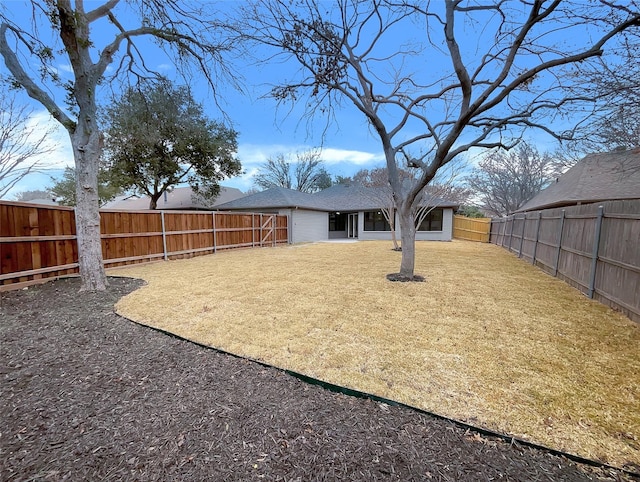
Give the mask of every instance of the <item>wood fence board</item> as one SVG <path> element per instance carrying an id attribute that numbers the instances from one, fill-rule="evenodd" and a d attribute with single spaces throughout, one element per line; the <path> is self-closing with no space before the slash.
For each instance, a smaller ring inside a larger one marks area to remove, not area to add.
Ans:
<path id="1" fill-rule="evenodd" d="M 469 218 L 464 216 L 454 215 L 453 224 L 453 236 L 454 238 L 480 242 L 489 242 L 491 226 L 491 218 Z"/>
<path id="2" fill-rule="evenodd" d="M 41 206 L 31 204 L 0 201 L 0 286 L 24 286 L 39 281 L 37 277 L 48 278 L 77 273 L 78 254 L 75 233 L 75 216 L 73 208 Z M 270 215 L 243 213 L 217 213 L 198 211 L 164 211 L 168 257 L 173 259 L 213 253 L 216 249 L 231 249 L 288 242 L 288 216 L 274 214 L 276 220 L 267 226 L 271 233 L 262 244 L 260 235 L 264 234 L 259 219 L 268 220 Z M 108 267 L 143 262 L 156 261 L 165 257 L 162 230 L 162 216 L 160 211 L 129 212 L 125 211 L 106 210 L 100 212 L 103 256 Z M 15 277 L 4 276 L 15 272 Z M 214 215 L 216 232 L 214 237 Z M 218 229 L 228 229 L 221 233 Z"/>
<path id="3" fill-rule="evenodd" d="M 640 249 L 637 248 L 640 241 L 640 219 L 625 220 L 625 222 L 620 222 L 620 220 L 607 218 L 606 213 L 603 222 L 603 235 L 601 235 L 600 250 L 601 255 L 612 259 L 625 260 L 630 264 L 636 266 L 640 266 Z"/>
<path id="4" fill-rule="evenodd" d="M 557 276 L 586 294 L 624 313 L 635 321 L 640 321 L 640 200 L 612 201 L 551 209 L 527 214 L 524 221 L 522 214 L 492 221 L 490 241 L 518 254 L 521 239 L 523 246 L 522 256 L 531 260 L 535 249 L 535 264 L 547 272 Z M 538 243 L 532 240 L 536 237 L 533 229 L 539 215 L 540 221 L 537 233 Z M 525 239 L 521 238 L 522 222 L 529 223 L 524 225 Z M 600 205 L 603 211 L 602 218 L 598 223 Z"/>
<path id="5" fill-rule="evenodd" d="M 63 257 L 64 263 L 62 264 L 66 265 L 78 262 L 77 243 L 76 241 L 70 240 L 63 243 L 60 247 L 64 253 Z M 64 210 L 61 212 L 62 226 L 63 233 L 68 234 L 76 234 L 74 210 Z M 78 269 L 69 269 L 60 274 L 69 274 L 76 273 Z"/>

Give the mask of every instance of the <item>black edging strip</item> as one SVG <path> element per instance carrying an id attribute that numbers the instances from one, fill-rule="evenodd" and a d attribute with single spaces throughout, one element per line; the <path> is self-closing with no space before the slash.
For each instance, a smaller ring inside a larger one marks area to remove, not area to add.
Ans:
<path id="1" fill-rule="evenodd" d="M 296 378 L 308 384 L 315 385 L 333 392 L 362 399 L 366 399 L 406 409 L 441 420 L 449 422 L 459 427 L 479 433 L 483 435 L 497 438 L 513 445 L 515 443 L 580 463 L 594 467 L 610 469 L 623 472 L 640 480 L 640 473 L 587 458 L 508 435 L 473 425 L 432 412 L 372 394 L 345 387 L 318 379 L 290 370 L 270 365 L 264 362 L 225 351 L 221 349 L 191 340 L 163 329 L 147 325 L 130 319 L 119 314 L 114 310 L 115 314 L 137 325 L 169 336 L 176 339 L 210 350 L 239 359 L 255 363 L 266 368 L 274 369 Z"/>

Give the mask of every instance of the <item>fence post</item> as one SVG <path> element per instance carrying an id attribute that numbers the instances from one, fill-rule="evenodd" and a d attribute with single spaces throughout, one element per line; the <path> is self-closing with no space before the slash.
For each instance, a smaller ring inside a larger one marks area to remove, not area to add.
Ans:
<path id="1" fill-rule="evenodd" d="M 255 214 L 252 213 L 252 247 L 255 247 Z"/>
<path id="2" fill-rule="evenodd" d="M 604 211 L 604 208 L 601 204 L 598 208 L 595 227 L 593 248 L 592 253 L 592 257 L 589 288 L 588 295 L 591 300 L 594 295 L 598 255 L 601 233 L 602 223 Z"/>
<path id="3" fill-rule="evenodd" d="M 272 218 L 272 242 L 272 246 L 276 247 L 276 218 L 277 214 L 273 214 L 275 215 Z"/>
<path id="4" fill-rule="evenodd" d="M 162 236 L 163 246 L 163 250 L 164 260 L 168 260 L 167 247 L 166 237 L 165 220 L 165 215 L 164 211 L 160 211 L 161 216 Z"/>
<path id="5" fill-rule="evenodd" d="M 500 242 L 500 246 L 503 247 L 504 247 L 504 241 L 506 234 L 506 218 L 501 218 L 502 222 L 502 238 Z"/>
<path id="6" fill-rule="evenodd" d="M 214 255 L 217 251 L 217 243 L 216 236 L 217 238 L 216 231 L 216 213 L 212 211 L 212 224 L 213 230 L 212 228 L 213 234 L 213 243 Z"/>
<path id="7" fill-rule="evenodd" d="M 536 224 L 536 229 L 534 245 L 533 250 L 532 261 L 532 265 L 535 265 L 536 256 L 537 250 L 537 246 L 539 239 L 539 230 L 541 222 L 541 218 L 542 212 L 538 210 L 538 216 Z"/>
<path id="8" fill-rule="evenodd" d="M 515 214 L 513 214 L 511 220 L 511 231 L 509 231 L 509 250 L 507 251 L 511 252 L 511 243 L 513 240 L 513 229 L 515 226 L 516 222 L 516 218 Z"/>
<path id="9" fill-rule="evenodd" d="M 562 240 L 563 232 L 565 217 L 565 211 L 564 208 L 561 212 L 560 225 L 558 240 L 558 244 L 554 269 L 554 276 L 557 276 L 558 272 L 559 262 L 560 257 Z"/>
<path id="10" fill-rule="evenodd" d="M 522 251 L 524 238 L 525 228 L 527 218 L 527 214 L 525 212 L 522 219 L 522 226 L 520 242 L 518 257 L 521 258 L 522 256 Z"/>

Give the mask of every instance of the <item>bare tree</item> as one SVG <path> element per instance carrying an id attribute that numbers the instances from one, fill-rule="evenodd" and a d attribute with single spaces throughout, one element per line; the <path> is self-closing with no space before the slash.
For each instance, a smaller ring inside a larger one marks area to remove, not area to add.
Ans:
<path id="1" fill-rule="evenodd" d="M 268 158 L 265 164 L 260 167 L 254 178 L 254 182 L 259 188 L 266 189 L 276 186 L 291 189 L 292 187 L 292 182 L 290 168 L 290 163 L 288 162 L 283 154 L 278 154 L 275 159 L 273 158 Z"/>
<path id="2" fill-rule="evenodd" d="M 396 234 L 396 204 L 393 195 L 393 191 L 389 183 L 387 169 L 385 168 L 375 168 L 370 170 L 366 169 L 362 169 L 355 173 L 352 179 L 355 184 L 369 188 L 362 193 L 378 205 L 380 210 L 389 226 L 394 250 L 399 251 L 401 250 Z M 411 179 L 411 174 L 407 171 L 402 169 L 401 173 L 405 179 Z"/>
<path id="3" fill-rule="evenodd" d="M 159 77 L 144 59 L 137 43 L 140 38 L 150 38 L 174 53 L 178 67 L 186 69 L 195 64 L 204 74 L 215 92 L 215 73 L 225 66 L 220 57 L 229 46 L 212 39 L 218 25 L 212 18 L 212 8 L 198 9 L 185 2 L 177 0 L 140 0 L 128 2 L 119 9 L 120 0 L 106 0 L 87 12 L 83 0 L 52 0 L 45 2 L 32 0 L 32 20 L 21 24 L 4 14 L 0 15 L 0 52 L 15 84 L 25 89 L 28 95 L 44 106 L 67 131 L 71 140 L 77 176 L 76 190 L 77 206 L 75 211 L 80 272 L 83 290 L 105 290 L 106 281 L 101 248 L 98 193 L 98 167 L 102 148 L 101 133 L 98 123 L 97 91 L 101 85 L 114 85 L 117 78 Z M 57 62 L 70 63 L 73 78 L 66 82 L 58 73 Z M 93 31 L 100 29 L 101 37 L 93 35 Z M 99 43 L 98 38 L 108 38 L 104 44 Z M 56 56 L 60 51 L 64 60 Z M 52 41 L 46 42 L 52 32 Z M 112 72 L 106 71 L 113 64 Z"/>
<path id="4" fill-rule="evenodd" d="M 29 174 L 40 170 L 47 166 L 42 157 L 54 151 L 54 145 L 50 140 L 51 130 L 47 130 L 43 133 L 35 126 L 29 124 L 33 111 L 18 103 L 15 96 L 12 96 L 4 89 L 0 94 L 0 198 L 4 197 L 20 181 Z"/>
<path id="5" fill-rule="evenodd" d="M 610 40 L 626 30 L 640 25 L 638 7 L 624 8 L 604 2 L 598 4 L 555 0 L 551 1 L 509 2 L 447 0 L 436 2 L 338 0 L 329 10 L 322 1 L 291 2 L 287 0 L 260 0 L 245 9 L 245 22 L 241 26 L 244 37 L 274 49 L 274 56 L 283 55 L 297 63 L 301 76 L 283 82 L 271 92 L 277 100 L 298 102 L 305 97 L 308 107 L 307 116 L 318 114 L 329 120 L 337 117 L 334 109 L 346 101 L 364 116 L 380 141 L 386 160 L 390 184 L 399 214 L 403 249 L 399 278 L 413 280 L 415 263 L 415 215 L 423 188 L 431 181 L 441 167 L 473 148 L 513 147 L 503 137 L 518 138 L 524 129 L 540 129 L 556 137 L 567 137 L 554 129 L 553 121 L 561 111 L 590 100 L 582 96 L 575 96 L 568 87 L 582 81 L 577 65 L 599 57 Z M 402 182 L 396 162 L 420 170 L 416 181 L 409 186 Z M 412 60 L 417 58 L 430 65 L 411 70 Z M 417 158 L 409 154 L 411 148 L 423 152 Z M 414 41 L 422 33 L 425 43 Z M 564 44 L 559 45 L 559 30 Z"/>
<path id="6" fill-rule="evenodd" d="M 637 60 L 640 56 L 640 39 L 636 37 L 618 47 L 621 60 L 611 65 L 604 65 L 602 69 L 592 72 L 584 86 L 588 93 L 598 99 L 596 114 L 578 131 L 577 144 L 585 154 L 591 152 L 604 152 L 619 149 L 631 149 L 640 147 L 640 64 Z"/>
<path id="7" fill-rule="evenodd" d="M 275 159 L 269 158 L 264 165 L 261 166 L 254 178 L 255 185 L 263 189 L 267 189 L 273 187 L 282 187 L 308 193 L 315 192 L 326 187 L 326 179 L 331 179 L 322 164 L 321 150 L 317 149 L 296 153 L 294 161 L 289 161 L 284 154 L 278 154 Z"/>
<path id="8" fill-rule="evenodd" d="M 496 216 L 505 216 L 512 213 L 532 198 L 551 182 L 557 176 L 555 159 L 547 153 L 539 153 L 536 148 L 524 143 L 510 151 L 496 149 L 487 154 L 473 171 L 466 179 L 468 186 L 474 191 L 482 209 Z"/>
<path id="9" fill-rule="evenodd" d="M 460 202 L 461 204 L 469 198 L 470 192 L 467 188 L 460 186 L 456 183 L 460 178 L 465 164 L 458 161 L 449 164 L 440 170 L 436 176 L 420 193 L 416 203 L 417 205 L 414 215 L 414 223 L 416 230 L 431 212 L 440 205 L 443 200 Z M 397 208 L 386 167 L 370 169 L 362 169 L 355 173 L 352 179 L 353 183 L 369 188 L 362 194 L 378 204 L 382 213 L 390 228 L 394 250 L 398 251 L 402 250 L 397 241 L 396 230 L 396 216 Z M 411 185 L 416 182 L 416 176 L 418 172 L 414 169 L 405 169 L 398 167 L 398 172 L 403 182 Z"/>
<path id="10" fill-rule="evenodd" d="M 455 159 L 439 169 L 434 177 L 422 190 L 417 196 L 414 223 L 416 229 L 421 225 L 428 215 L 444 201 L 457 202 L 462 203 L 469 199 L 470 195 L 470 190 L 460 185 L 461 176 L 466 167 L 466 163 L 459 159 Z M 420 172 L 415 171 L 412 185 L 416 182 Z"/>

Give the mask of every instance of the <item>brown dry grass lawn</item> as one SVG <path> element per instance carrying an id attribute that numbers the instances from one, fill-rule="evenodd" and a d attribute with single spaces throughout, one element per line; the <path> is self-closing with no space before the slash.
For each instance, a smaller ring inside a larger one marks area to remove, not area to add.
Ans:
<path id="1" fill-rule="evenodd" d="M 493 245 L 456 241 L 450 243 L 424 242 L 417 244 L 416 272 L 427 277 L 426 283 L 391 283 L 384 276 L 399 269 L 400 254 L 391 250 L 390 242 L 328 243 L 224 252 L 209 256 L 116 269 L 111 274 L 144 278 L 148 285 L 122 299 L 116 309 L 124 316 L 233 353 L 394 400 L 615 465 L 640 464 L 640 326 L 599 303 L 587 299 L 576 290 Z"/>

